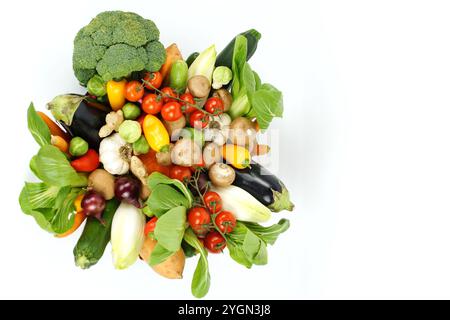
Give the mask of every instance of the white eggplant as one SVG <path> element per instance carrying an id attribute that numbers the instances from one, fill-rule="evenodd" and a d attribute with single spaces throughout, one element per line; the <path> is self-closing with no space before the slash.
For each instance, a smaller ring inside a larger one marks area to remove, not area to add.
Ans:
<path id="1" fill-rule="evenodd" d="M 111 238 L 113 262 L 116 269 L 124 269 L 132 265 L 138 258 L 138 256 L 144 241 L 144 237 L 145 217 L 141 210 L 132 205 L 122 202 L 115 213 L 112 223 Z"/>
<path id="2" fill-rule="evenodd" d="M 223 205 L 222 204 L 223 210 L 229 211 L 233 213 L 237 220 L 258 223 L 267 222 L 271 216 L 271 210 L 257 200 L 248 192 L 240 188 L 233 185 L 225 187 L 220 187 L 212 186 L 210 190 L 217 192 L 221 196 Z"/>

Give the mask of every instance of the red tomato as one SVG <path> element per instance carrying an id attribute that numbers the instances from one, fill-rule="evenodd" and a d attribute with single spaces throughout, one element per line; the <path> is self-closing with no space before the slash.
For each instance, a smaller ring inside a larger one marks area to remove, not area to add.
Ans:
<path id="1" fill-rule="evenodd" d="M 144 80 L 146 84 L 145 85 L 147 89 L 152 90 L 155 88 L 157 89 L 161 86 L 162 82 L 162 76 L 160 72 L 150 72 L 145 74 Z"/>
<path id="2" fill-rule="evenodd" d="M 193 230 L 197 235 L 202 236 L 208 233 L 211 221 L 211 219 L 210 215 L 206 209 L 202 207 L 194 207 L 189 210 L 188 215 L 188 220 L 189 224 Z"/>
<path id="3" fill-rule="evenodd" d="M 216 115 L 222 114 L 224 111 L 224 107 L 223 102 L 220 98 L 216 97 L 210 97 L 206 102 L 205 106 L 205 110 L 210 113 Z"/>
<path id="4" fill-rule="evenodd" d="M 181 105 L 177 102 L 173 101 L 170 101 L 163 106 L 161 110 L 161 115 L 164 120 L 169 121 L 175 121 L 179 119 L 183 116 L 181 109 Z"/>
<path id="5" fill-rule="evenodd" d="M 213 253 L 217 253 L 222 252 L 222 251 L 226 246 L 226 242 L 222 235 L 219 232 L 215 231 L 210 231 L 206 236 L 204 241 L 204 245 L 209 252 Z"/>
<path id="6" fill-rule="evenodd" d="M 163 105 L 163 102 L 161 97 L 155 94 L 151 93 L 152 94 L 147 94 L 143 99 L 141 107 L 144 112 L 150 114 L 154 115 L 159 113 L 160 112 Z"/>
<path id="7" fill-rule="evenodd" d="M 203 198 L 208 209 L 211 213 L 216 213 L 221 211 L 222 207 L 222 200 L 219 194 L 215 192 L 211 191 L 207 191 L 209 192 L 206 192 Z"/>
<path id="8" fill-rule="evenodd" d="M 196 128 L 196 127 L 201 128 L 202 128 L 206 127 L 209 122 L 209 116 L 205 113 L 199 110 L 197 110 L 193 112 L 190 117 L 190 123 L 191 127 Z"/>
<path id="9" fill-rule="evenodd" d="M 188 168 L 190 167 L 176 166 L 172 166 L 169 172 L 169 177 L 172 179 L 176 179 L 182 182 L 188 181 L 191 177 L 191 170 Z"/>
<path id="10" fill-rule="evenodd" d="M 189 93 L 185 93 L 180 96 L 180 99 L 186 102 L 187 103 L 182 103 L 182 111 L 186 113 L 191 113 L 197 110 L 196 108 L 188 104 L 190 104 L 195 105 L 195 101 L 193 96 Z"/>
<path id="11" fill-rule="evenodd" d="M 143 96 L 144 94 L 144 88 L 142 84 L 138 81 L 131 81 L 126 84 L 125 91 L 125 97 L 128 101 L 135 102 L 139 101 Z"/>
<path id="12" fill-rule="evenodd" d="M 217 215 L 215 219 L 215 223 L 219 229 L 223 234 L 226 234 L 232 232 L 236 226 L 236 219 L 232 213 L 228 211 L 222 211 Z"/>
<path id="13" fill-rule="evenodd" d="M 149 233 L 154 232 L 155 226 L 156 228 L 156 223 L 158 219 L 157 217 L 152 217 L 146 224 L 144 230 L 145 237 L 146 235 L 147 237 Z"/>
<path id="14" fill-rule="evenodd" d="M 162 92 L 163 100 L 164 103 L 168 103 L 169 102 L 174 100 L 170 98 L 176 98 L 177 96 L 177 95 L 173 90 L 173 89 L 169 87 L 165 87 L 160 91 Z"/>

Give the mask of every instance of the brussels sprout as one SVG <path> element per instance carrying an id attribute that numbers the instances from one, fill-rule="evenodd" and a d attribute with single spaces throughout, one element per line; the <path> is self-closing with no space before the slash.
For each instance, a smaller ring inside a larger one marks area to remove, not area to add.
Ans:
<path id="1" fill-rule="evenodd" d="M 141 135 L 141 136 L 138 140 L 133 143 L 133 153 L 136 155 L 146 154 L 149 152 L 150 148 L 150 147 L 144 135 Z"/>
<path id="2" fill-rule="evenodd" d="M 137 119 L 140 115 L 141 113 L 141 109 L 136 105 L 132 103 L 127 103 L 123 106 L 122 110 L 125 119 L 128 120 L 133 120 Z"/>
<path id="3" fill-rule="evenodd" d="M 73 156 L 77 157 L 82 156 L 88 152 L 89 146 L 88 144 L 83 138 L 79 137 L 75 137 L 71 139 L 69 147 L 69 153 Z"/>
<path id="4" fill-rule="evenodd" d="M 106 85 L 102 78 L 98 75 L 95 75 L 88 81 L 87 86 L 88 93 L 94 96 L 98 97 L 102 97 L 106 95 Z"/>
<path id="5" fill-rule="evenodd" d="M 120 125 L 119 130 L 119 134 L 122 138 L 124 140 L 129 143 L 133 143 L 137 141 L 141 136 L 142 132 L 141 126 L 140 126 L 139 122 L 131 120 L 126 120 Z"/>

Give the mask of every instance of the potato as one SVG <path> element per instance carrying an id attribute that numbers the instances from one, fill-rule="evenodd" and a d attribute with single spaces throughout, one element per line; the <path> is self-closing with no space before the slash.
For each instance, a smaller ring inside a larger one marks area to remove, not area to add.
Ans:
<path id="1" fill-rule="evenodd" d="M 171 157 L 171 152 L 174 146 L 175 145 L 171 143 L 169 147 L 169 150 L 164 152 L 160 152 L 156 153 L 156 160 L 158 164 L 164 166 L 168 166 L 172 164 Z"/>
<path id="2" fill-rule="evenodd" d="M 185 262 L 185 256 L 183 250 L 180 248 L 176 253 L 163 262 L 155 266 L 151 266 L 155 272 L 164 277 L 170 279 L 182 279 L 182 275 L 184 270 Z M 151 237 L 147 237 L 141 249 L 140 253 L 140 257 L 147 263 L 158 241 L 152 239 Z"/>
<path id="3" fill-rule="evenodd" d="M 96 169 L 89 175 L 88 182 L 88 187 L 101 194 L 106 200 L 111 200 L 114 196 L 114 180 L 115 182 L 114 176 L 105 170 L 101 169 Z"/>

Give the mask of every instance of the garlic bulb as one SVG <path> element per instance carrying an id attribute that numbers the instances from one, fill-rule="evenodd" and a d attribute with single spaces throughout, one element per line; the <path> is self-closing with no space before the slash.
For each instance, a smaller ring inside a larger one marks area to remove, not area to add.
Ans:
<path id="1" fill-rule="evenodd" d="M 103 165 L 105 170 L 112 174 L 116 175 L 120 175 L 125 174 L 129 171 L 131 154 L 132 154 L 132 149 L 131 145 L 121 138 L 119 134 L 117 133 L 103 139 L 100 144 L 99 152 L 100 156 L 100 161 Z"/>

